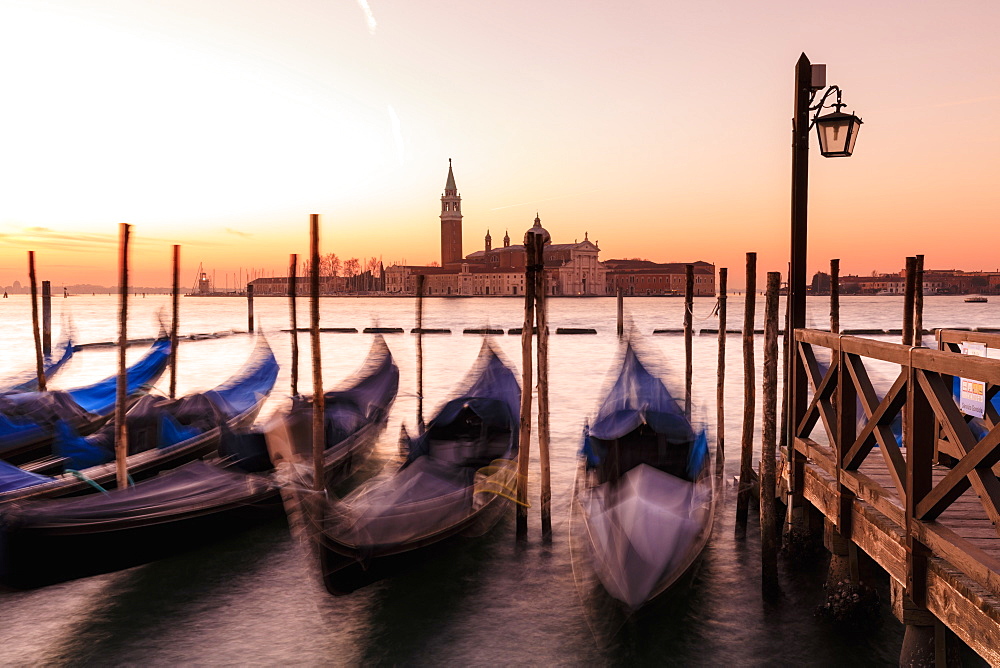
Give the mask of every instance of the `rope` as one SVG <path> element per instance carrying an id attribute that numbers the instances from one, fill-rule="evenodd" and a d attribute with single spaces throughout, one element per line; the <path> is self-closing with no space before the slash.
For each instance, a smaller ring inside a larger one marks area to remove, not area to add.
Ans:
<path id="1" fill-rule="evenodd" d="M 717 299 L 713 308 L 711 312 L 707 315 L 703 317 L 694 317 L 694 314 L 692 308 L 689 308 L 685 303 L 685 311 L 691 314 L 694 320 L 703 321 L 718 316 L 720 308 L 721 300 Z"/>
<path id="2" fill-rule="evenodd" d="M 95 481 L 85 475 L 85 474 L 78 470 L 72 469 L 66 469 L 66 472 L 79 480 L 88 484 L 95 488 L 102 493 L 108 494 L 107 490 Z"/>

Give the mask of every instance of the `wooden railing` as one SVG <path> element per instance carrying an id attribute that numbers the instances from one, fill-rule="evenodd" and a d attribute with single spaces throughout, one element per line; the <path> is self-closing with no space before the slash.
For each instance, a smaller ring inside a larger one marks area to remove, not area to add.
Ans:
<path id="1" fill-rule="evenodd" d="M 938 331 L 939 351 L 805 329 L 795 330 L 796 363 L 803 366 L 811 396 L 803 406 L 792 406 L 794 451 L 790 455 L 792 495 L 802 495 L 804 458 L 809 458 L 835 481 L 837 530 L 849 540 L 854 499 L 862 500 L 883 514 L 904 536 L 906 555 L 906 592 L 915 604 L 925 606 L 928 557 L 942 558 L 996 596 L 1000 596 L 1000 561 L 938 520 L 970 487 L 977 494 L 985 514 L 981 526 L 1000 531 L 1000 482 L 994 469 L 1000 460 L 1000 417 L 989 401 L 1000 389 L 1000 360 L 957 354 L 957 344 L 969 340 L 1000 348 L 1000 335 L 950 330 Z M 987 411 L 977 438 L 967 417 L 959 409 L 952 391 L 955 376 L 986 382 Z M 898 365 L 898 374 L 883 396 L 877 392 L 869 373 L 874 361 Z M 884 485 L 859 470 L 870 457 L 881 457 L 892 482 Z"/>

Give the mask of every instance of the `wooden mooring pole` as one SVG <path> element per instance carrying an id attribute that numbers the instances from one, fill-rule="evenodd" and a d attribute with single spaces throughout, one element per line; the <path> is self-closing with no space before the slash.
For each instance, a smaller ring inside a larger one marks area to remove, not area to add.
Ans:
<path id="1" fill-rule="evenodd" d="M 719 319 L 717 377 L 717 415 L 716 434 L 717 438 L 716 461 L 716 475 L 720 477 L 724 475 L 725 458 L 724 435 L 725 427 L 724 388 L 725 384 L 727 307 L 727 284 L 728 268 L 719 268 L 719 277 L 718 315 Z"/>
<path id="2" fill-rule="evenodd" d="M 325 399 L 323 391 L 320 339 L 319 288 L 320 284 L 319 275 L 320 265 L 319 242 L 319 214 L 310 214 L 310 331 L 312 362 L 313 394 L 312 437 L 314 473 L 314 491 L 325 491 L 325 479 L 323 462 L 325 449 L 324 418 L 325 412 Z"/>
<path id="3" fill-rule="evenodd" d="M 744 383 L 744 409 L 742 431 L 740 475 L 737 495 L 736 530 L 739 536 L 745 535 L 752 487 L 752 464 L 755 411 L 755 374 L 754 333 L 756 285 L 756 252 L 747 253 L 746 272 L 746 284 L 743 331 Z"/>
<path id="4" fill-rule="evenodd" d="M 685 303 L 684 326 L 685 361 L 685 415 L 690 421 L 692 412 L 693 346 L 693 300 L 694 284 L 693 265 L 687 264 L 685 268 Z"/>
<path id="5" fill-rule="evenodd" d="M 908 346 L 912 345 L 914 334 L 913 328 L 914 316 L 914 309 L 916 262 L 916 257 L 907 257 L 906 260 L 905 270 L 906 276 L 904 298 L 904 308 L 902 330 L 902 344 Z"/>
<path id="6" fill-rule="evenodd" d="M 528 504 L 528 469 L 530 450 L 532 391 L 532 331 L 534 319 L 535 283 L 534 277 L 539 259 L 535 252 L 535 246 L 531 241 L 532 234 L 526 234 L 525 243 L 527 258 L 525 272 L 525 294 L 524 321 L 521 338 L 522 354 L 522 374 L 519 437 L 516 525 L 516 535 L 518 540 L 525 540 L 527 536 Z"/>
<path id="7" fill-rule="evenodd" d="M 422 435 L 425 429 L 423 405 L 423 358 L 422 343 L 423 321 L 422 317 L 423 309 L 423 298 L 425 275 L 417 273 L 416 277 L 416 327 L 417 331 L 416 348 L 416 395 L 417 404 L 416 413 L 418 433 Z"/>
<path id="8" fill-rule="evenodd" d="M 297 254 L 290 254 L 289 265 L 289 284 L 288 288 L 291 346 L 291 376 L 290 389 L 292 397 L 298 395 L 298 384 L 299 352 L 297 332 L 297 267 L 298 263 Z"/>
<path id="9" fill-rule="evenodd" d="M 248 283 L 246 286 L 248 317 L 248 333 L 254 333 L 254 307 L 253 303 L 254 293 L 254 287 L 252 283 Z"/>
<path id="10" fill-rule="evenodd" d="M 128 249 L 130 230 L 130 224 L 122 223 L 119 227 L 119 309 L 118 368 L 115 415 L 116 482 L 119 489 L 124 489 L 128 486 L 127 459 L 128 450 L 126 416 L 127 388 L 127 368 L 126 364 L 128 299 L 128 264 L 129 260 Z"/>
<path id="11" fill-rule="evenodd" d="M 546 280 L 544 266 L 544 240 L 541 235 L 532 234 L 532 242 L 535 247 L 534 254 L 538 261 L 535 295 L 537 339 L 538 395 L 538 436 L 540 467 L 540 485 L 541 529 L 543 540 L 550 541 L 552 532 L 551 511 L 551 480 L 549 446 L 550 428 L 549 419 L 548 372 L 548 338 L 546 300 Z"/>
<path id="12" fill-rule="evenodd" d="M 830 296 L 831 300 L 830 305 L 830 331 L 835 334 L 840 334 L 840 318 L 839 281 L 840 259 L 831 259 L 830 284 L 831 288 Z"/>
<path id="13" fill-rule="evenodd" d="M 777 344 L 779 295 L 781 279 L 779 272 L 768 272 L 766 293 L 763 380 L 763 403 L 762 445 L 759 488 L 762 572 L 762 591 L 765 598 L 772 598 L 778 593 L 776 516 L 775 501 L 776 482 L 777 410 L 777 386 L 779 357 Z"/>
<path id="14" fill-rule="evenodd" d="M 37 283 L 35 270 L 34 251 L 28 251 L 29 278 L 31 295 L 33 335 L 35 347 L 36 367 L 38 388 L 40 392 L 46 390 L 46 380 L 44 370 L 43 356 L 39 324 Z"/>
<path id="15" fill-rule="evenodd" d="M 176 385 L 178 341 L 179 307 L 179 279 L 180 245 L 172 245 L 172 289 L 171 293 L 172 313 L 170 336 L 171 343 L 169 365 L 170 373 L 169 398 L 176 398 Z"/>
<path id="16" fill-rule="evenodd" d="M 42 283 L 42 350 L 44 355 L 50 355 L 52 351 L 52 329 L 51 316 L 52 312 L 51 295 L 51 282 L 45 279 Z"/>
<path id="17" fill-rule="evenodd" d="M 617 334 L 620 339 L 624 336 L 624 319 L 623 296 L 623 290 L 621 286 L 618 286 L 616 294 L 617 310 Z"/>
<path id="18" fill-rule="evenodd" d="M 915 262 L 914 315 L 914 326 L 913 346 L 922 346 L 923 330 L 923 326 L 922 321 L 924 296 L 923 291 L 924 255 L 915 255 Z"/>

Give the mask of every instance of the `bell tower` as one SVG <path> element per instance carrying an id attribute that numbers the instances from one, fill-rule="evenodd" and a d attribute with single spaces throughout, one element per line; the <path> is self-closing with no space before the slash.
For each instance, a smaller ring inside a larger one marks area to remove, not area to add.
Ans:
<path id="1" fill-rule="evenodd" d="M 444 193 L 441 199 L 441 266 L 461 262 L 463 258 L 462 245 L 462 225 L 461 198 L 457 190 L 451 164 L 451 159 L 449 159 L 449 169 Z"/>

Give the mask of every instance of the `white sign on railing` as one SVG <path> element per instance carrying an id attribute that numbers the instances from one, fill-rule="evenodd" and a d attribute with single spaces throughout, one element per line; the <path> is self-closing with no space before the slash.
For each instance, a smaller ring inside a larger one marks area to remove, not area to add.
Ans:
<path id="1" fill-rule="evenodd" d="M 985 417 L 985 408 L 986 386 L 985 382 L 971 379 L 960 378 L 960 397 L 959 406 L 961 411 L 967 415 L 981 418 Z M 987 357 L 986 345 L 982 343 L 961 342 L 961 350 L 963 354 L 982 357 Z"/>

